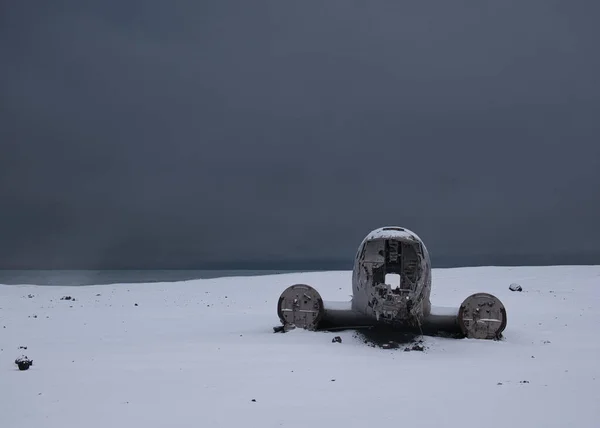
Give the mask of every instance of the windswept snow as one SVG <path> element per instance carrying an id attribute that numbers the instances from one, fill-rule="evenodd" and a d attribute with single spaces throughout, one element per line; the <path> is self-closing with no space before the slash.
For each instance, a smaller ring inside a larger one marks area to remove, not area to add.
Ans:
<path id="1" fill-rule="evenodd" d="M 440 427 L 599 427 L 600 413 L 600 266 L 434 269 L 432 304 L 441 307 L 458 306 L 470 293 L 489 292 L 503 300 L 509 321 L 502 342 L 424 337 L 425 352 L 369 347 L 352 331 L 317 333 L 297 330 L 284 334 L 272 332 L 279 323 L 275 308 L 280 294 L 289 284 L 304 283 L 314 286 L 326 301 L 349 301 L 351 292 L 351 272 L 311 273 L 213 279 L 171 283 L 104 285 L 79 287 L 0 285 L 0 424 L 2 428 L 212 427 L 375 427 L 379 426 Z M 23 353 L 35 362 L 28 371 L 19 371 L 14 360 Z M 523 287 L 523 292 L 510 292 L 509 285 L 516 282 Z M 343 343 L 331 343 L 334 336 L 341 336 Z M 75 300 L 60 300 L 71 295 Z"/>

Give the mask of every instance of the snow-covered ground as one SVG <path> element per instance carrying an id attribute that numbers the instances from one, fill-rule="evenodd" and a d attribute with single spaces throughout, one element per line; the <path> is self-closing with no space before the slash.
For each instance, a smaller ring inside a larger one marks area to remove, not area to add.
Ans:
<path id="1" fill-rule="evenodd" d="M 212 427 L 435 427 L 600 427 L 600 266 L 434 269 L 432 303 L 441 306 L 459 305 L 469 294 L 480 291 L 491 292 L 501 299 L 507 308 L 508 322 L 503 342 L 424 337 L 425 352 L 369 347 L 352 330 L 339 333 L 296 331 L 274 334 L 272 328 L 280 323 L 275 312 L 278 296 L 289 285 L 300 282 L 315 285 L 325 300 L 349 300 L 351 272 L 311 273 L 213 279 L 173 283 L 102 285 L 74 287 L 0 285 L 0 428 Z M 28 371 L 19 371 L 13 360 L 23 353 L 35 362 Z M 523 286 L 523 292 L 511 292 L 508 288 L 513 281 Z M 340 335 L 343 343 L 332 343 L 332 337 Z M 76 301 L 60 299 L 71 295 Z"/>

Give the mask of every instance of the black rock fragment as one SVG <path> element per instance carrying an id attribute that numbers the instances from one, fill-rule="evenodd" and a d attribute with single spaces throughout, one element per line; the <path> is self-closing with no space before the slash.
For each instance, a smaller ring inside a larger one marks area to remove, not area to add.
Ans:
<path id="1" fill-rule="evenodd" d="M 29 357 L 23 356 L 16 359 L 14 363 L 18 365 L 19 370 L 23 371 L 29 369 L 29 367 L 33 365 L 33 360 L 28 359 L 28 358 Z"/>
<path id="2" fill-rule="evenodd" d="M 522 291 L 522 287 L 518 284 L 514 283 L 509 286 L 509 288 L 512 292 L 513 291 L 521 292 Z"/>
<path id="3" fill-rule="evenodd" d="M 342 340 L 340 336 L 337 336 L 332 339 L 332 343 L 342 343 Z"/>

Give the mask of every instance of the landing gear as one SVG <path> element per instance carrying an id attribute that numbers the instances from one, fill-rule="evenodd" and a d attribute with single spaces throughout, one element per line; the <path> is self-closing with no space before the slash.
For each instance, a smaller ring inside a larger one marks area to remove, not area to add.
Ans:
<path id="1" fill-rule="evenodd" d="M 501 301 L 496 297 L 487 293 L 476 293 L 466 298 L 460 306 L 458 314 L 458 323 L 463 333 L 467 338 L 482 339 L 499 339 L 507 323 L 506 311 Z"/>
<path id="2" fill-rule="evenodd" d="M 303 284 L 297 284 L 291 286 L 284 290 L 279 299 L 277 311 L 285 330 L 289 330 L 296 327 L 314 331 L 323 317 L 325 311 L 322 299 L 320 295 L 313 287 Z"/>

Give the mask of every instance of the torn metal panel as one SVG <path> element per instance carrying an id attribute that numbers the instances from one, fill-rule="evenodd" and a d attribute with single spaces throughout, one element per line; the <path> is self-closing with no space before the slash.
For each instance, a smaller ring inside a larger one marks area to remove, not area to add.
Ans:
<path id="1" fill-rule="evenodd" d="M 389 227 L 372 231 L 360 245 L 355 259 L 353 275 L 353 309 L 363 312 L 379 321 L 394 324 L 420 325 L 429 311 L 430 263 L 429 255 L 424 245 L 417 235 L 406 229 Z M 396 284 L 388 280 L 394 277 Z"/>
<path id="2" fill-rule="evenodd" d="M 324 302 L 314 288 L 304 284 L 293 285 L 283 292 L 278 303 L 278 314 L 284 327 L 291 328 L 299 327 L 313 330 L 323 328 L 348 328 L 381 325 L 407 330 L 416 329 L 423 334 L 442 332 L 483 339 L 499 339 L 506 326 L 506 310 L 498 298 L 486 293 L 478 293 L 467 297 L 459 308 L 433 308 L 430 301 L 432 276 L 430 256 L 422 240 L 412 231 L 399 227 L 383 227 L 372 231 L 362 241 L 357 250 L 352 273 L 352 299 L 348 302 Z"/>

